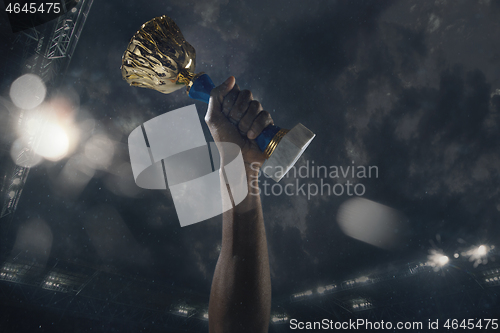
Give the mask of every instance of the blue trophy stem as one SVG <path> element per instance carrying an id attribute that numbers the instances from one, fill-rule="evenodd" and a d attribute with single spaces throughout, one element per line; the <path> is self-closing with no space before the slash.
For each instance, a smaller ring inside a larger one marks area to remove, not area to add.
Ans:
<path id="1" fill-rule="evenodd" d="M 210 92 L 215 86 L 213 82 L 207 74 L 203 74 L 195 79 L 189 91 L 189 97 L 204 102 L 208 104 L 210 97 Z M 255 140 L 261 151 L 265 151 L 265 150 L 275 135 L 279 132 L 281 128 L 277 126 L 273 125 L 267 126 Z"/>

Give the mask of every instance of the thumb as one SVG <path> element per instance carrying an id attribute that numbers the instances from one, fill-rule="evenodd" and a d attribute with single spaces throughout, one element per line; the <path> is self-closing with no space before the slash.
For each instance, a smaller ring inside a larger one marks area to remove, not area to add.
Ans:
<path id="1" fill-rule="evenodd" d="M 205 117 L 205 121 L 209 124 L 216 122 L 222 117 L 226 118 L 222 112 L 222 106 L 224 98 L 233 88 L 235 84 L 235 77 L 231 76 L 220 85 L 211 90 L 209 103 L 207 113 Z"/>

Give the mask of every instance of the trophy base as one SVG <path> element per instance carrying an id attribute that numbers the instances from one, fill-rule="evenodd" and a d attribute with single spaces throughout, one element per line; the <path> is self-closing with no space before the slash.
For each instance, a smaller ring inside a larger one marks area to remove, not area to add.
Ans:
<path id="1" fill-rule="evenodd" d="M 293 128 L 282 138 L 272 154 L 266 161 L 263 166 L 262 169 L 267 176 L 278 182 L 279 182 L 294 165 L 314 138 L 315 134 L 300 123 Z"/>

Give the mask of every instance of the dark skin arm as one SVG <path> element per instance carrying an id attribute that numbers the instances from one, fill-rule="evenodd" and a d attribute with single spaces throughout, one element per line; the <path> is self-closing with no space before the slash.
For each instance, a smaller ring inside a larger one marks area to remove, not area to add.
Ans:
<path id="1" fill-rule="evenodd" d="M 215 270 L 212 284 L 209 305 L 209 329 L 211 333 L 242 332 L 260 333 L 268 331 L 271 303 L 271 286 L 267 243 L 260 197 L 256 188 L 250 186 L 250 181 L 256 179 L 259 170 L 265 158 L 253 139 L 259 135 L 265 127 L 273 123 L 269 113 L 263 110 L 259 102 L 253 100 L 252 93 L 246 90 L 240 91 L 233 76 L 224 83 L 213 90 L 205 119 L 221 153 L 221 165 L 224 165 L 224 153 L 220 147 L 220 142 L 232 142 L 240 147 L 245 165 L 249 195 L 235 207 L 223 213 L 222 247 Z M 221 174 L 221 186 L 226 187 L 226 182 Z"/>

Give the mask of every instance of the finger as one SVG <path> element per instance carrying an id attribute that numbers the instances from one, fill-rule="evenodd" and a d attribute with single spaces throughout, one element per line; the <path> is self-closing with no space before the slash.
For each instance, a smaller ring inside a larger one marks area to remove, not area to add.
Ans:
<path id="1" fill-rule="evenodd" d="M 229 117 L 229 114 L 235 103 L 240 93 L 239 85 L 235 84 L 231 91 L 225 96 L 222 106 L 222 112 L 225 116 Z"/>
<path id="2" fill-rule="evenodd" d="M 205 118 L 206 122 L 209 126 L 215 122 L 219 121 L 221 117 L 225 118 L 221 111 L 222 111 L 222 105 L 225 97 L 233 88 L 235 84 L 235 79 L 232 75 L 223 83 L 212 90 L 210 96 L 209 104 Z"/>
<path id="3" fill-rule="evenodd" d="M 251 92 L 248 90 L 243 90 L 239 93 L 238 97 L 230 111 L 229 116 L 229 118 L 233 120 L 234 122 L 238 123 L 242 117 L 243 117 L 249 106 L 249 103 L 253 100 L 253 96 Z"/>
<path id="4" fill-rule="evenodd" d="M 271 116 L 268 111 L 262 110 L 264 111 L 259 112 L 258 116 L 256 117 L 251 126 L 249 131 L 247 133 L 247 137 L 250 139 L 255 139 L 262 131 L 265 128 L 269 125 L 273 124 L 273 121 Z"/>
<path id="5" fill-rule="evenodd" d="M 249 106 L 246 112 L 240 121 L 238 127 L 242 134 L 246 136 L 247 133 L 256 117 L 257 117 L 258 113 L 262 111 L 263 109 L 260 102 L 255 100 L 254 100 L 249 103 Z"/>

